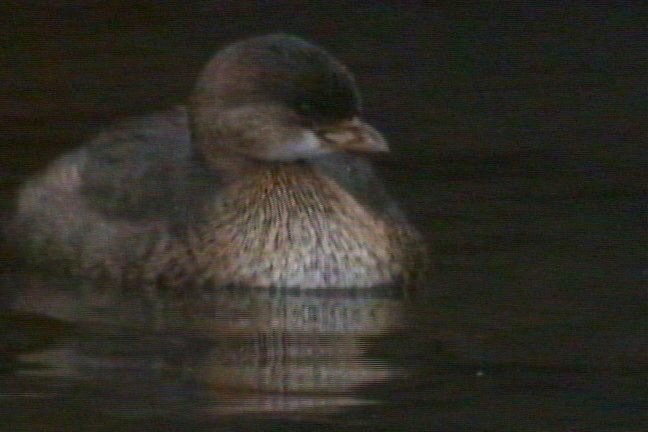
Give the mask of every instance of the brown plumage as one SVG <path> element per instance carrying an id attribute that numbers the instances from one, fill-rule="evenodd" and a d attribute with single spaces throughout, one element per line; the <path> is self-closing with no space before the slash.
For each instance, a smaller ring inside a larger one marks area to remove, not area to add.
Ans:
<path id="1" fill-rule="evenodd" d="M 383 136 L 358 118 L 360 100 L 351 75 L 341 64 L 320 48 L 292 36 L 275 35 L 245 40 L 223 50 L 211 61 L 199 79 L 188 109 L 182 108 L 121 124 L 100 134 L 85 147 L 56 161 L 44 174 L 29 181 L 22 189 L 14 226 L 20 241 L 33 256 L 47 262 L 63 262 L 74 271 L 90 277 L 107 277 L 116 281 L 145 281 L 177 286 L 192 284 L 216 286 L 237 285 L 264 287 L 366 287 L 411 281 L 420 275 L 425 257 L 421 239 L 386 193 L 362 153 L 387 150 Z"/>

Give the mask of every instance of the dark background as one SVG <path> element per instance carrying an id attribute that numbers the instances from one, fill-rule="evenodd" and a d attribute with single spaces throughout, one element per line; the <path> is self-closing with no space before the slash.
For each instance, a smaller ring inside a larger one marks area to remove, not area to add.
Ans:
<path id="1" fill-rule="evenodd" d="M 424 2 L 330 2 L 114 1 L 58 1 L 46 2 L 7 2 L 2 7 L 2 66 L 1 125 L 4 147 L 3 178 L 21 175 L 45 164 L 63 149 L 73 147 L 98 127 L 120 118 L 180 104 L 190 91 L 196 75 L 214 50 L 237 38 L 279 31 L 297 34 L 327 47 L 353 69 L 364 92 L 367 117 L 388 135 L 399 157 L 430 170 L 446 170 L 445 160 L 480 161 L 475 171 L 515 169 L 530 175 L 552 175 L 561 169 L 586 179 L 605 177 L 612 182 L 635 183 L 641 150 L 645 61 L 640 2 L 620 2 L 614 6 L 587 2 L 557 2 L 552 5 L 517 5 L 506 2 L 476 2 L 471 6 L 424 6 Z M 512 159 L 523 166 L 513 167 Z"/>
<path id="2" fill-rule="evenodd" d="M 381 164 L 382 172 L 430 243 L 437 271 L 429 283 L 430 304 L 420 312 L 423 330 L 403 350 L 423 362 L 435 362 L 425 347 L 444 344 L 463 362 L 474 362 L 510 372 L 504 380 L 462 390 L 453 400 L 453 383 L 434 380 L 431 373 L 405 392 L 417 408 L 409 407 L 411 429 L 428 430 L 423 425 L 474 427 L 478 430 L 511 430 L 516 423 L 520 430 L 642 430 L 640 397 L 646 372 L 646 250 L 645 15 L 640 2 L 529 2 L 525 3 L 484 1 L 458 7 L 455 2 L 381 2 L 374 2 L 55 1 L 47 2 L 11 2 L 1 5 L 0 125 L 3 157 L 0 167 L 3 213 L 10 209 L 15 189 L 27 176 L 114 120 L 181 104 L 191 90 L 195 76 L 216 49 L 237 38 L 279 31 L 296 34 L 326 47 L 354 71 L 363 92 L 366 118 L 389 138 L 394 158 Z M 13 253 L 3 250 L 4 269 L 13 268 Z M 470 408 L 455 409 L 453 404 L 468 398 Z M 403 413 L 394 408 L 393 425 Z"/>

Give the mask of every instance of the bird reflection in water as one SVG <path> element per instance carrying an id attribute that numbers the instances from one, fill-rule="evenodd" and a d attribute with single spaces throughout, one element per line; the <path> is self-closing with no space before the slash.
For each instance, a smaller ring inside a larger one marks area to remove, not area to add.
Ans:
<path id="1" fill-rule="evenodd" d="M 228 397 L 225 402 L 214 408 L 216 413 L 249 411 L 279 412 L 319 408 L 328 408 L 371 403 L 354 395 L 354 390 L 361 386 L 388 380 L 400 373 L 385 362 L 365 357 L 372 339 L 399 327 L 404 300 L 394 292 L 386 289 L 377 291 L 330 290 L 312 291 L 296 290 L 273 292 L 256 290 L 247 292 L 233 291 L 220 297 L 215 305 L 220 310 L 211 321 L 217 333 L 230 343 L 226 350 L 213 350 L 203 361 L 202 378 L 211 388 Z M 247 310 L 241 309 L 241 305 L 247 305 Z"/>
<path id="2" fill-rule="evenodd" d="M 111 394 L 112 387 L 119 391 L 126 381 L 142 388 L 169 387 L 157 383 L 159 374 L 177 376 L 182 383 L 180 393 L 201 394 L 201 403 L 187 402 L 197 415 L 216 416 L 246 413 L 287 415 L 336 412 L 344 407 L 380 403 L 360 394 L 361 389 L 402 376 L 405 371 L 378 359 L 369 357 L 368 352 L 381 336 L 398 331 L 403 324 L 403 310 L 408 302 L 403 291 L 395 288 L 381 288 L 373 290 L 221 289 L 202 293 L 201 297 L 162 299 L 156 305 L 122 290 L 93 286 L 80 295 L 78 289 L 52 290 L 52 285 L 42 285 L 43 293 L 36 293 L 37 284 L 30 290 L 21 290 L 23 297 L 15 298 L 14 309 L 41 314 L 49 313 L 67 321 L 75 321 L 79 329 L 70 333 L 79 340 L 46 351 L 25 353 L 19 359 L 48 365 L 49 369 L 39 369 L 38 373 L 57 376 L 82 377 L 93 386 L 103 386 L 102 394 Z M 140 403 L 151 404 L 145 395 Z M 128 395 L 136 398 L 137 390 Z"/>

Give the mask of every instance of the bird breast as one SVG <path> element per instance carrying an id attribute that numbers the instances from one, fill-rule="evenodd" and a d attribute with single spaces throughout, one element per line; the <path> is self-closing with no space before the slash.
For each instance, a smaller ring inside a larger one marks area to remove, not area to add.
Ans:
<path id="1" fill-rule="evenodd" d="M 238 180 L 226 188 L 215 202 L 206 209 L 206 222 L 191 231 L 189 238 L 189 252 L 205 277 L 221 284 L 312 288 L 325 287 L 365 287 L 389 283 L 400 272 L 398 240 L 388 222 L 360 203 L 332 179 L 310 165 L 280 164 L 259 171 Z"/>

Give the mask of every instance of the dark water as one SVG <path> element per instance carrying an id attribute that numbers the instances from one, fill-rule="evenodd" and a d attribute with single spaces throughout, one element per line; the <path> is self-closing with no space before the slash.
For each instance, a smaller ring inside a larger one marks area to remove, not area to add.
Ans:
<path id="1" fill-rule="evenodd" d="M 391 139 L 394 159 L 380 163 L 384 175 L 430 243 L 437 271 L 414 299 L 395 292 L 217 292 L 175 301 L 148 298 L 112 287 L 26 271 L 10 248 L 3 246 L 0 302 L 0 429 L 9 431 L 182 430 L 640 431 L 647 430 L 646 284 L 645 109 L 639 1 L 614 6 L 499 7 L 490 1 L 473 8 L 418 6 L 410 1 L 369 6 L 316 4 L 300 9 L 290 2 L 85 2 L 58 1 L 30 9 L 24 2 L 0 5 L 3 68 L 0 107 L 3 145 L 1 210 L 9 214 L 16 186 L 31 174 L 102 126 L 122 117 L 162 109 L 183 101 L 199 68 L 219 45 L 238 37 L 280 30 L 296 33 L 327 46 L 356 72 L 365 97 L 366 117 Z"/>

